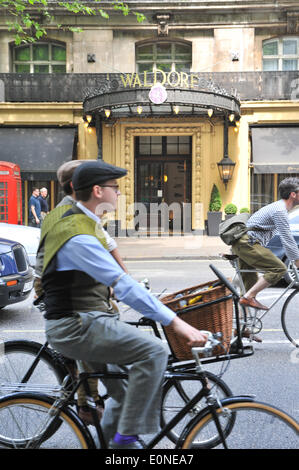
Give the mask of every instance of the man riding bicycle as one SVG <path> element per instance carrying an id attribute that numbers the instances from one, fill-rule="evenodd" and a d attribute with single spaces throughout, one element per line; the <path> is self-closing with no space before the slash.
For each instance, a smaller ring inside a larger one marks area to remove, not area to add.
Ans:
<path id="1" fill-rule="evenodd" d="M 256 299 L 256 295 L 265 288 L 275 284 L 283 277 L 287 270 L 286 265 L 269 250 L 266 246 L 274 235 L 279 234 L 283 246 L 289 260 L 295 261 L 295 265 L 299 268 L 299 250 L 296 242 L 291 233 L 288 217 L 288 212 L 294 207 L 299 204 L 299 178 L 286 178 L 280 182 L 279 188 L 281 199 L 262 208 L 253 214 L 248 220 L 246 226 L 250 230 L 232 245 L 232 251 L 240 258 L 240 268 L 243 270 L 249 270 L 253 268 L 264 273 L 259 279 L 257 273 L 251 272 L 242 274 L 246 291 L 245 295 L 240 300 L 240 304 L 247 306 L 265 310 L 269 309 Z"/>
<path id="2" fill-rule="evenodd" d="M 102 421 L 103 433 L 111 449 L 139 449 L 143 447 L 138 439 L 138 435 L 155 433 L 159 428 L 159 420 L 162 382 L 167 363 L 168 353 L 162 341 L 118 320 L 118 315 L 111 311 L 109 300 L 110 286 L 114 289 L 115 296 L 142 314 L 166 325 L 171 324 L 179 336 L 183 337 L 189 346 L 203 345 L 208 340 L 206 336 L 180 319 L 124 271 L 109 253 L 99 220 L 104 210 L 115 210 L 119 193 L 117 179 L 126 175 L 126 170 L 98 161 L 83 163 L 75 170 L 72 181 L 78 203 L 62 216 L 47 234 L 44 245 L 45 249 L 42 282 L 45 293 L 46 315 L 46 333 L 49 343 L 56 349 L 68 357 L 85 361 L 94 370 L 126 370 L 129 377 L 128 381 L 112 380 L 105 382 L 109 397 Z"/>

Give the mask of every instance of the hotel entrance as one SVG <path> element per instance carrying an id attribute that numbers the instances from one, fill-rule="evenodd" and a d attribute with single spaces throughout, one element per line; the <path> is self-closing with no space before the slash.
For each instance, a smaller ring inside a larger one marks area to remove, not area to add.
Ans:
<path id="1" fill-rule="evenodd" d="M 183 226 L 185 208 L 184 203 L 191 203 L 191 172 L 192 150 L 192 136 L 141 136 L 135 138 L 135 166 L 136 170 L 135 187 L 135 202 L 140 203 L 144 206 L 146 213 L 146 217 L 139 219 L 139 228 L 144 229 L 171 230 L 175 228 L 181 230 Z M 161 213 L 161 203 L 164 203 L 165 212 Z"/>

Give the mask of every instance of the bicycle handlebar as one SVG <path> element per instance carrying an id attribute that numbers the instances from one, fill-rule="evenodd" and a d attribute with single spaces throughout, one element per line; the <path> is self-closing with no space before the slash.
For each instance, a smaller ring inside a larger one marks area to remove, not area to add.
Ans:
<path id="1" fill-rule="evenodd" d="M 290 271 L 294 274 L 296 283 L 299 282 L 299 268 L 296 267 L 298 266 L 296 266 L 294 261 L 291 261 L 290 266 Z"/>
<path id="2" fill-rule="evenodd" d="M 222 333 L 221 332 L 217 333 L 213 333 L 209 331 L 201 330 L 201 333 L 206 334 L 208 337 L 207 341 L 204 346 L 200 347 L 192 347 L 191 349 L 193 356 L 195 360 L 198 365 L 200 364 L 199 354 L 201 354 L 205 356 L 205 357 L 209 357 L 213 355 L 213 349 L 217 346 L 221 344 Z"/>

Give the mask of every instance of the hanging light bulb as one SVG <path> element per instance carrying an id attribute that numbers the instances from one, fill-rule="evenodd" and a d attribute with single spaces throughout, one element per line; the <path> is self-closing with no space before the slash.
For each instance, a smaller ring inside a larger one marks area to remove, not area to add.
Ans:
<path id="1" fill-rule="evenodd" d="M 110 109 L 106 109 L 104 110 L 106 118 L 109 118 L 111 114 L 111 110 Z"/>
<path id="2" fill-rule="evenodd" d="M 234 132 L 237 133 L 239 131 L 239 127 L 235 126 L 234 128 Z"/>
<path id="3" fill-rule="evenodd" d="M 88 133 L 91 134 L 92 134 L 93 130 L 93 128 L 92 127 L 88 127 Z"/>
<path id="4" fill-rule="evenodd" d="M 88 128 L 89 124 L 86 120 L 84 123 L 84 127 L 87 128 Z"/>
<path id="5" fill-rule="evenodd" d="M 211 118 L 213 114 L 213 109 L 210 108 L 210 110 L 209 108 L 207 112 L 209 117 Z"/>
<path id="6" fill-rule="evenodd" d="M 142 113 L 142 106 L 138 105 L 140 106 L 137 106 L 137 113 L 140 114 Z"/>
<path id="7" fill-rule="evenodd" d="M 90 115 L 86 115 L 86 119 L 88 123 L 90 123 L 92 119 L 92 116 Z"/>
<path id="8" fill-rule="evenodd" d="M 235 124 L 237 127 L 240 127 L 240 121 L 236 121 Z"/>
<path id="9" fill-rule="evenodd" d="M 233 113 L 229 115 L 229 119 L 231 123 L 232 121 L 233 123 L 235 116 Z"/>
<path id="10" fill-rule="evenodd" d="M 174 113 L 177 114 L 179 113 L 179 106 L 175 105 L 173 108 Z"/>

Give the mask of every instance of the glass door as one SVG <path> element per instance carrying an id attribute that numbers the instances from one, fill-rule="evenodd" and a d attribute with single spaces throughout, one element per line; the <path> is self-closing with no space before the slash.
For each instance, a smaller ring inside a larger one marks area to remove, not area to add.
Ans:
<path id="1" fill-rule="evenodd" d="M 173 136 L 169 137 L 144 137 L 137 138 L 135 147 L 136 155 L 135 162 L 136 160 L 135 202 L 143 204 L 146 207 L 147 217 L 144 222 L 148 227 L 153 228 L 153 223 L 159 223 L 157 228 L 161 228 L 161 211 L 157 212 L 157 204 L 165 203 L 169 209 L 169 219 L 167 222 L 171 230 L 174 213 L 173 208 L 177 202 L 177 206 L 181 212 L 180 216 L 183 224 L 183 217 L 184 203 L 191 203 L 191 137 L 187 136 Z"/>

